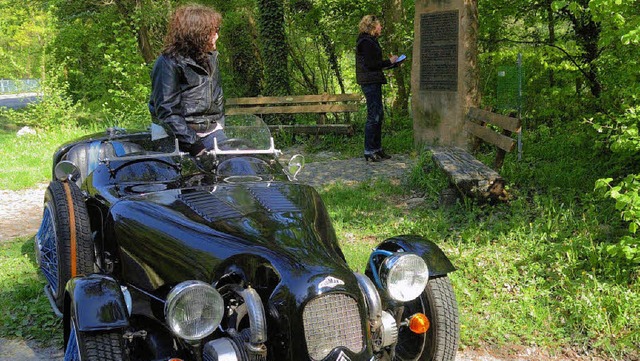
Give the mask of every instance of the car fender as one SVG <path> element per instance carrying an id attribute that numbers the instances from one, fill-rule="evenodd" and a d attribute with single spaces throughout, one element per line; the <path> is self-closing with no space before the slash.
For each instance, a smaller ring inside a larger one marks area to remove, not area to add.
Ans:
<path id="1" fill-rule="evenodd" d="M 76 326 L 79 331 L 92 331 L 116 329 L 127 327 L 129 324 L 127 307 L 124 296 L 118 283 L 114 278 L 105 275 L 94 274 L 84 277 L 77 277 L 72 279 L 67 283 L 66 290 L 69 300 L 69 306 L 75 311 L 76 319 Z"/>
<path id="2" fill-rule="evenodd" d="M 431 278 L 443 276 L 456 270 L 452 263 L 440 248 L 435 243 L 420 236 L 412 235 L 402 235 L 387 239 L 377 246 L 375 250 L 383 250 L 395 252 L 401 250 L 407 252 L 411 252 L 416 254 L 423 258 L 429 269 L 429 277 Z"/>

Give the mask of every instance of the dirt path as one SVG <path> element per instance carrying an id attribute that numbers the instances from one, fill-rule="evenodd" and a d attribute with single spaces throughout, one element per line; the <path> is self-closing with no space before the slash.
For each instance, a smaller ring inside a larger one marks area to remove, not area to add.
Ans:
<path id="1" fill-rule="evenodd" d="M 330 153 L 322 153 L 314 156 L 315 162 L 307 164 L 297 179 L 315 186 L 320 186 L 336 182 L 355 183 L 371 179 L 401 179 L 415 165 L 415 159 L 405 155 L 394 155 L 393 159 L 379 163 L 366 163 L 361 159 L 335 160 L 335 155 Z M 42 204 L 47 184 L 41 184 L 34 188 L 20 191 L 0 190 L 0 241 L 22 236 L 32 236 L 37 232 L 42 216 Z M 601 360 L 596 358 L 568 354 L 554 356 L 541 349 L 519 346 L 497 349 L 467 349 L 457 353 L 456 359 L 463 361 L 540 361 Z M 0 339 L 0 361 L 10 361 L 63 360 L 62 348 L 48 347 L 40 347 L 36 342 L 19 339 Z M 295 150 L 286 153 L 283 159 L 288 159 Z"/>

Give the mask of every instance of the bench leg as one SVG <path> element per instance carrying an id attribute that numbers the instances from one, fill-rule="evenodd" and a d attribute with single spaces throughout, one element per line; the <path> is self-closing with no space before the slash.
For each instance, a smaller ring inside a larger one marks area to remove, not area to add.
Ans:
<path id="1" fill-rule="evenodd" d="M 452 185 L 447 188 L 443 189 L 440 193 L 439 198 L 439 205 L 445 207 L 449 207 L 455 205 L 460 197 L 460 194 L 455 186 Z"/>

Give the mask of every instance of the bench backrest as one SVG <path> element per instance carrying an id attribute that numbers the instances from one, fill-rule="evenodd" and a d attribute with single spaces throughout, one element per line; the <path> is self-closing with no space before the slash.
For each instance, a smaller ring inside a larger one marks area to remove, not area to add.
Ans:
<path id="1" fill-rule="evenodd" d="M 361 100 L 361 95 L 355 94 L 322 94 L 318 95 L 287 96 L 277 97 L 254 97 L 232 98 L 226 100 L 225 109 L 225 113 L 229 115 L 239 115 L 251 114 L 255 115 L 266 114 L 288 114 L 311 113 L 326 113 L 357 112 L 359 109 L 359 103 Z"/>
<path id="2" fill-rule="evenodd" d="M 507 152 L 511 151 L 515 148 L 516 142 L 510 135 L 521 131 L 521 123 L 520 119 L 494 113 L 476 108 L 470 108 L 467 114 L 467 118 L 465 124 L 469 132 L 475 136 Z M 486 125 L 491 125 L 501 129 L 500 134 Z"/>

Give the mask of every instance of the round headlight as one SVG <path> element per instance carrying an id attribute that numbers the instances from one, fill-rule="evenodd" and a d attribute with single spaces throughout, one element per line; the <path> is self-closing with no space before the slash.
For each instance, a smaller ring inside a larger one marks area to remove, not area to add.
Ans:
<path id="1" fill-rule="evenodd" d="M 403 302 L 410 301 L 418 297 L 424 290 L 428 281 L 429 270 L 424 260 L 416 254 L 410 254 L 396 253 L 386 258 L 383 262 L 380 269 L 380 275 L 384 286 L 389 294 L 394 300 Z"/>
<path id="2" fill-rule="evenodd" d="M 219 325 L 222 319 L 224 310 L 224 302 L 218 291 L 210 285 L 200 281 L 192 280 L 183 282 L 174 287 L 167 297 L 165 305 L 165 314 L 166 320 L 170 328 L 177 336 L 190 341 L 199 340 L 211 334 Z"/>

